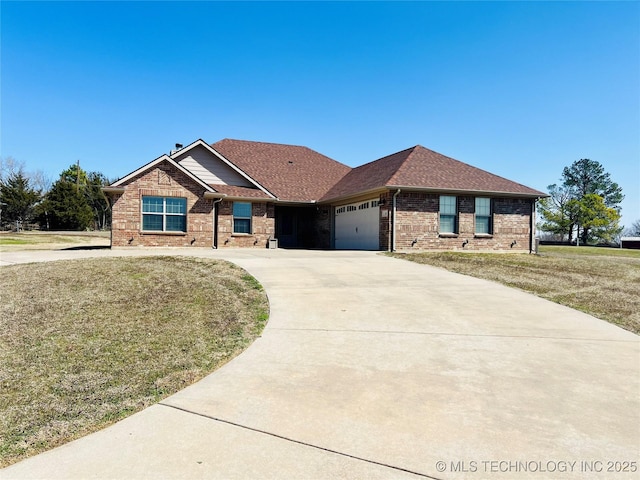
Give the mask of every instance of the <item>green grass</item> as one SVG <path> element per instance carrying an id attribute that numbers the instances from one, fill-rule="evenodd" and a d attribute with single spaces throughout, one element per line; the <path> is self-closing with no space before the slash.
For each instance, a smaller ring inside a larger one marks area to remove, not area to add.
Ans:
<path id="1" fill-rule="evenodd" d="M 0 245 L 26 245 L 34 243 L 34 242 L 28 239 L 22 238 L 4 238 L 0 237 Z"/>
<path id="2" fill-rule="evenodd" d="M 207 375 L 242 351 L 260 334 L 268 318 L 268 305 L 265 292 L 257 281 L 243 270 L 227 262 L 183 257 L 147 257 L 97 259 L 18 265 L 2 268 L 0 279 L 1 302 L 0 307 L 0 468 L 104 427 L 158 401 Z"/>
<path id="3" fill-rule="evenodd" d="M 638 251 L 582 247 L 554 247 L 542 246 L 539 255 L 443 252 L 388 254 L 395 257 L 447 269 L 454 272 L 494 281 L 535 294 L 541 297 L 582 311 L 636 333 L 640 333 L 640 256 Z"/>

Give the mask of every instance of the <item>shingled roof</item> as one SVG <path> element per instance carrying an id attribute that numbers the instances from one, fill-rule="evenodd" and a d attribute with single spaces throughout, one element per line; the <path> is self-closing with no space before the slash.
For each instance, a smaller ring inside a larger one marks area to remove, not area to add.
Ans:
<path id="1" fill-rule="evenodd" d="M 231 198 L 253 198 L 258 199 L 273 200 L 273 197 L 256 188 L 249 188 L 247 187 L 215 184 L 209 185 L 216 192 Z"/>
<path id="2" fill-rule="evenodd" d="M 347 166 L 306 147 L 280 144 L 228 139 L 223 139 L 210 146 L 259 183 L 280 200 L 296 202 L 312 202 L 320 199 L 343 177 L 352 169 Z"/>
<path id="3" fill-rule="evenodd" d="M 546 196 L 546 194 L 443 155 L 418 145 L 408 149 L 382 158 L 353 169 L 325 194 L 322 200 L 326 201 L 351 196 L 359 193 L 382 188 L 404 188 L 427 189 L 437 191 L 476 192 L 534 197 Z"/>

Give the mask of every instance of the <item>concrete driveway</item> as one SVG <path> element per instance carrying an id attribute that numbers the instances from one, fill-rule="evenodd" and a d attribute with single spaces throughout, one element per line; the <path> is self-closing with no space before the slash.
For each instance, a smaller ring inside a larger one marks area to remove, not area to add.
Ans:
<path id="1" fill-rule="evenodd" d="M 271 305 L 271 318 L 263 335 L 246 352 L 200 382 L 111 427 L 0 471 L 0 478 L 318 478 L 499 478 L 640 478 L 640 337 L 587 315 L 496 284 L 368 252 L 337 252 L 270 250 L 150 250 L 157 254 L 184 254 L 228 259 L 244 267 L 265 286 Z M 150 254 L 147 249 L 2 254 L 2 263 L 86 256 Z"/>

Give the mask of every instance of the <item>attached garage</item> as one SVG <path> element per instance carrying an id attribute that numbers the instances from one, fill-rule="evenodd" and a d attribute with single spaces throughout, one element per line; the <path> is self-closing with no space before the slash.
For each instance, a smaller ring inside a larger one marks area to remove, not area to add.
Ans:
<path id="1" fill-rule="evenodd" d="M 378 198 L 339 206 L 335 210 L 335 248 L 343 250 L 379 250 L 379 219 L 380 211 Z"/>

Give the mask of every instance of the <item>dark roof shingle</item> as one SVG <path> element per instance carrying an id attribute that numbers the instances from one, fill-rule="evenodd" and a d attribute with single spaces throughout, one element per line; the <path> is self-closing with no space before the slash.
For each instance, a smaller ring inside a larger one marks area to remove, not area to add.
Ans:
<path id="1" fill-rule="evenodd" d="M 419 145 L 355 168 L 341 179 L 337 184 L 326 193 L 322 200 L 329 200 L 348 196 L 378 188 L 417 188 L 422 189 L 499 193 L 529 196 L 546 196 L 546 194 L 430 150 Z"/>
<path id="2" fill-rule="evenodd" d="M 351 170 L 349 167 L 306 147 L 271 143 L 225 139 L 210 145 L 217 151 L 243 171 L 280 200 L 299 202 L 310 202 L 319 200 L 345 175 Z"/>
<path id="3" fill-rule="evenodd" d="M 234 198 L 245 198 L 268 199 L 274 199 L 266 193 L 259 189 L 239 186 L 225 185 L 217 184 L 213 184 L 209 186 L 217 192 L 228 196 Z"/>

